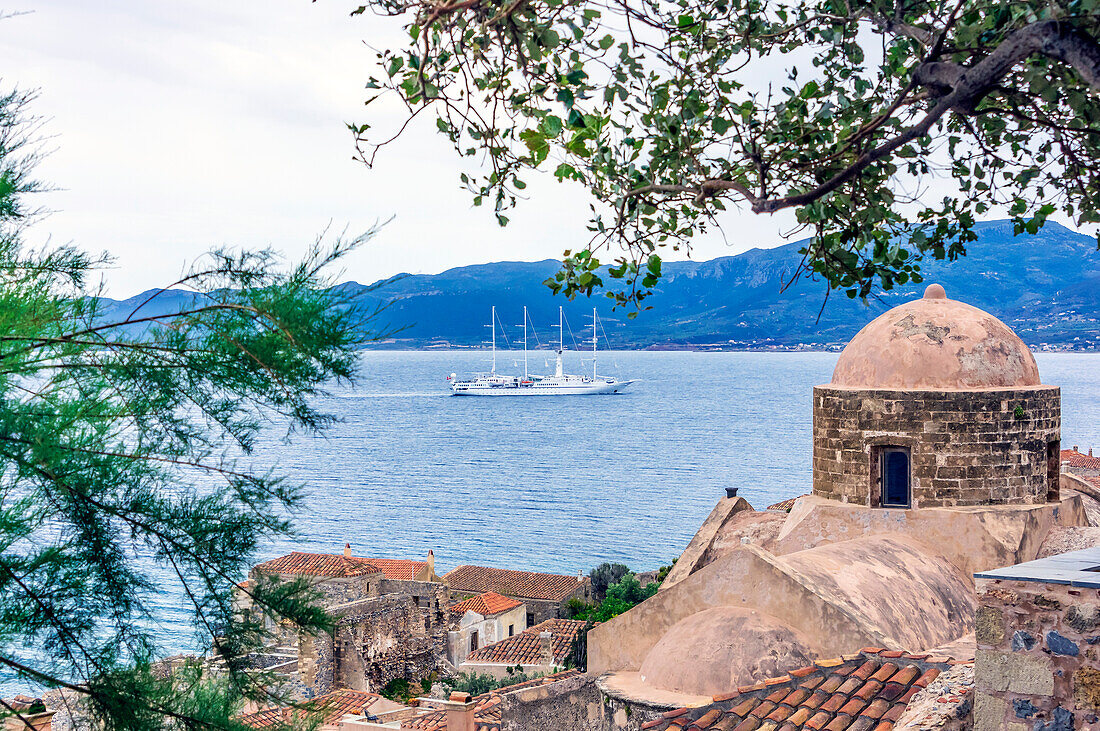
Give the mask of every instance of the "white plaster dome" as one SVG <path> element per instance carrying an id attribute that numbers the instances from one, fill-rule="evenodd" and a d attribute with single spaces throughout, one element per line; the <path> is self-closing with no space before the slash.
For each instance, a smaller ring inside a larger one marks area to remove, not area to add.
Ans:
<path id="1" fill-rule="evenodd" d="M 757 610 L 727 606 L 721 606 L 704 610 L 682 619 L 671 627 L 648 653 L 639 670 L 643 682 L 655 688 L 699 695 L 710 695 L 731 691 L 742 685 L 765 678 L 776 677 L 792 669 L 812 665 L 811 644 L 796 631 L 777 618 Z"/>
<path id="2" fill-rule="evenodd" d="M 831 385 L 864 389 L 883 389 L 970 390 L 1024 388 L 1041 385 L 1035 358 L 1020 338 L 1003 322 L 981 309 L 947 298 L 943 287 L 933 283 L 926 290 L 923 298 L 905 303 L 884 313 L 861 329 L 843 351 L 835 367 Z"/>

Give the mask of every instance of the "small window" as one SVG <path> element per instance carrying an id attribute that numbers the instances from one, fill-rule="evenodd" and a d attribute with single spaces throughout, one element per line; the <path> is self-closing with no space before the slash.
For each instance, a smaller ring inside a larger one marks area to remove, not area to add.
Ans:
<path id="1" fill-rule="evenodd" d="M 415 603 L 417 607 L 421 607 L 421 597 L 419 596 L 413 595 L 414 603 Z"/>
<path id="2" fill-rule="evenodd" d="M 514 636 L 514 624 L 510 624 L 508 627 L 508 637 L 510 637 Z"/>
<path id="3" fill-rule="evenodd" d="M 908 448 L 900 447 L 882 447 L 880 453 L 880 463 L 879 467 L 881 491 L 881 506 L 886 507 L 899 507 L 908 508 L 911 504 L 910 469 L 910 452 Z"/>
<path id="4" fill-rule="evenodd" d="M 471 635 L 470 642 L 470 652 L 475 652 L 478 648 L 478 632 L 474 631 Z"/>
<path id="5" fill-rule="evenodd" d="M 531 627 L 535 625 L 534 618 L 534 613 L 527 613 L 526 617 L 526 621 L 527 627 Z"/>
<path id="6" fill-rule="evenodd" d="M 1060 499 L 1060 441 L 1056 440 L 1047 443 L 1047 502 L 1058 502 Z"/>

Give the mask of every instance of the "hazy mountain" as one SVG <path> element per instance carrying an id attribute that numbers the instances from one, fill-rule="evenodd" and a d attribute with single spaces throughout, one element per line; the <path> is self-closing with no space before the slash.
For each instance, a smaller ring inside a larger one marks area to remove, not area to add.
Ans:
<path id="1" fill-rule="evenodd" d="M 557 270 L 558 262 L 503 262 L 457 268 L 435 275 L 406 275 L 372 288 L 352 282 L 342 284 L 368 303 L 390 302 L 381 321 L 400 330 L 387 345 L 417 347 L 433 344 L 476 345 L 488 341 L 489 306 L 494 305 L 511 341 L 521 337 L 522 307 L 527 304 L 541 342 L 556 338 L 557 306 L 563 304 L 570 327 L 579 344 L 595 304 L 613 345 L 636 347 L 682 344 L 718 344 L 760 347 L 843 343 L 878 313 L 921 294 L 928 281 L 943 283 L 950 297 L 963 300 L 1001 317 L 1030 344 L 1100 346 L 1100 256 L 1094 239 L 1049 222 L 1038 235 L 1013 236 L 1011 222 L 997 221 L 978 225 L 979 240 L 968 248 L 968 256 L 954 263 L 929 261 L 924 264 L 925 283 L 885 293 L 866 305 L 834 292 L 827 301 L 824 283 L 802 280 L 783 290 L 800 261 L 800 242 L 699 262 L 667 262 L 659 289 L 646 303 L 653 306 L 632 321 L 602 297 L 570 302 L 552 295 L 542 282 Z M 157 297 L 157 309 L 170 309 L 193 301 L 193 295 L 173 292 Z M 149 293 L 114 305 L 118 312 L 128 311 Z M 498 344 L 505 344 L 498 328 Z"/>

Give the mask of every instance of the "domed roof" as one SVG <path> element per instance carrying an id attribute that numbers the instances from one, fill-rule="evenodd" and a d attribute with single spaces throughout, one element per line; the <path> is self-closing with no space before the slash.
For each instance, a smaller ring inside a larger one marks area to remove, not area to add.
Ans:
<path id="1" fill-rule="evenodd" d="M 924 297 L 895 307 L 866 325 L 851 341 L 841 354 L 834 371 L 832 385 L 857 388 L 884 389 L 971 390 L 1027 387 L 1040 385 L 1039 372 L 1033 356 L 1021 339 L 999 319 L 975 307 L 947 298 L 942 286 L 933 283 L 926 289 Z"/>
<path id="2" fill-rule="evenodd" d="M 671 627 L 650 651 L 640 667 L 639 673 L 646 684 L 660 689 L 699 695 L 711 695 L 728 691 L 761 678 L 777 677 L 788 670 L 809 665 L 813 657 L 808 640 L 781 620 L 759 611 L 740 607 L 718 606 L 685 617 Z"/>

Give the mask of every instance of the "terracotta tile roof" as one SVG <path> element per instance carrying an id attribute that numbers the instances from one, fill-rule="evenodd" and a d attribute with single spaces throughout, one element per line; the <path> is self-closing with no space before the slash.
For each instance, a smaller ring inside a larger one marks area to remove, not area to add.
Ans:
<path id="1" fill-rule="evenodd" d="M 901 716 L 912 697 L 952 666 L 949 657 L 938 658 L 876 648 L 866 648 L 859 653 L 832 660 L 822 660 L 811 666 L 716 697 L 711 705 L 690 709 L 684 708 L 670 711 L 640 727 L 646 731 L 714 729 L 774 729 L 778 731 L 889 731 Z"/>
<path id="2" fill-rule="evenodd" d="M 801 495 L 784 500 L 769 506 L 765 509 L 770 510 L 774 510 L 788 512 L 793 508 L 795 502 L 806 495 Z"/>
<path id="3" fill-rule="evenodd" d="M 1100 470 L 1100 458 L 1084 454 L 1072 449 L 1067 450 L 1061 450 L 1060 456 L 1062 464 L 1072 468 L 1096 470 Z"/>
<path id="4" fill-rule="evenodd" d="M 580 670 L 572 669 L 501 688 L 472 698 L 471 700 L 476 703 L 474 715 L 476 731 L 500 731 L 501 723 L 500 699 L 503 694 L 523 689 L 551 683 L 582 674 Z M 446 731 L 447 727 L 446 711 L 435 711 L 402 722 L 401 729 L 417 729 L 423 731 Z"/>
<path id="5" fill-rule="evenodd" d="M 467 611 L 473 611 L 484 616 L 492 616 L 522 606 L 522 602 L 502 595 L 495 592 L 487 592 L 451 605 L 450 610 L 454 616 L 460 616 Z"/>
<path id="6" fill-rule="evenodd" d="M 400 707 L 397 703 L 371 693 L 346 689 L 342 689 L 320 696 L 305 703 L 299 712 L 287 707 L 274 707 L 238 717 L 241 722 L 254 728 L 264 728 L 272 726 L 282 721 L 320 711 L 323 715 L 323 724 L 333 724 L 347 714 L 366 714 L 373 708 L 380 705 L 379 711 L 394 710 Z"/>
<path id="7" fill-rule="evenodd" d="M 298 552 L 293 552 L 284 556 L 261 563 L 255 567 L 257 571 L 268 574 L 285 574 L 327 577 L 351 577 L 383 572 L 383 570 L 367 559 L 334 554 L 325 554 Z"/>
<path id="8" fill-rule="evenodd" d="M 537 599 L 557 601 L 563 601 L 572 595 L 581 583 L 576 576 L 569 576 L 475 566 L 465 565 L 456 568 L 443 577 L 452 589 L 459 591 L 481 593 L 493 591 L 507 596 L 523 599 Z"/>
<path id="9" fill-rule="evenodd" d="M 579 633 L 587 622 L 579 620 L 549 619 L 515 635 L 474 651 L 467 656 L 466 662 L 499 663 L 526 665 L 540 664 L 542 655 L 539 634 L 545 631 L 551 632 L 551 649 L 555 663 L 563 663 L 568 656 Z"/>
<path id="10" fill-rule="evenodd" d="M 416 572 L 426 567 L 428 562 L 403 559 L 391 559 L 369 558 L 367 561 L 381 569 L 387 579 L 396 580 L 413 580 Z"/>

